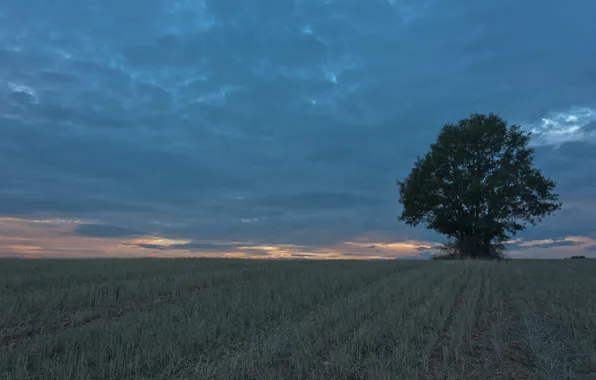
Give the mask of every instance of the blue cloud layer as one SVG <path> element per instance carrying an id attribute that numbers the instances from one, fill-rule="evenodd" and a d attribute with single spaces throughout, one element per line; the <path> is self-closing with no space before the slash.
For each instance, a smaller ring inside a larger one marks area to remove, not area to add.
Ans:
<path id="1" fill-rule="evenodd" d="M 94 219 L 103 223 L 175 237 L 298 244 L 331 244 L 369 233 L 398 238 L 430 239 L 432 234 L 398 225 L 395 180 L 407 174 L 416 156 L 424 153 L 444 122 L 457 120 L 473 112 L 499 112 L 504 118 L 534 131 L 538 164 L 559 183 L 562 196 L 569 208 L 540 228 L 529 230 L 527 237 L 540 238 L 594 233 L 596 202 L 594 187 L 596 101 L 593 38 L 596 33 L 596 2 L 586 0 L 567 3 L 504 0 L 499 2 L 451 0 L 403 1 L 310 0 L 244 1 L 105 1 L 95 4 L 71 0 L 48 2 L 26 0 L 0 5 L 0 163 L 0 214 L 7 216 L 45 214 Z"/>

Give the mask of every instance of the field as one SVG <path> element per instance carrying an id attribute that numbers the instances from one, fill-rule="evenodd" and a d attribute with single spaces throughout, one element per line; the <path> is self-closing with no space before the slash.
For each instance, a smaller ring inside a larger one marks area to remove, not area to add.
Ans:
<path id="1" fill-rule="evenodd" d="M 114 260 L 0 260 L 0 379 L 119 379 L 408 379 L 596 379 L 596 260 L 583 260 L 486 262 L 476 261 L 288 261 L 189 259 Z"/>

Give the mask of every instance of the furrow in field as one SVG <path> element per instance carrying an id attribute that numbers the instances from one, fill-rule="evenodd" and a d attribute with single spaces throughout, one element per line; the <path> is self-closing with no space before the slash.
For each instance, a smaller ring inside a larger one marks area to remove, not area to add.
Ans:
<path id="1" fill-rule="evenodd" d="M 449 370 L 441 372 L 446 378 L 468 379 L 499 379 L 506 378 L 515 379 L 520 373 L 518 369 L 508 363 L 506 357 L 507 346 L 509 341 L 507 330 L 510 326 L 511 311 L 505 301 L 503 292 L 511 285 L 507 275 L 510 268 L 506 267 L 499 263 L 490 263 L 478 262 L 478 270 L 480 276 L 473 286 L 476 290 L 473 302 L 471 298 L 463 308 L 468 312 L 463 314 L 454 331 L 454 337 L 458 337 L 456 344 L 451 343 L 456 354 L 453 362 L 445 361 L 445 366 Z"/>
<path id="2" fill-rule="evenodd" d="M 157 281 L 149 285 L 121 283 L 83 289 L 79 294 L 76 290 L 48 298 L 45 304 L 39 298 L 35 304 L 25 304 L 16 300 L 10 308 L 4 309 L 11 311 L 2 319 L 9 319 L 0 326 L 0 346 L 20 344 L 40 335 L 50 335 L 65 329 L 80 327 L 99 320 L 114 320 L 136 312 L 147 312 L 158 308 L 183 302 L 188 297 L 206 296 L 215 291 L 232 291 L 243 288 L 258 279 L 259 281 L 282 280 L 277 274 L 260 270 L 244 270 L 235 272 L 229 271 L 211 274 L 205 277 L 195 276 L 187 276 L 178 279 L 170 285 L 160 287 Z M 283 280 L 292 280 L 298 273 L 284 273 Z M 35 306 L 43 306 L 43 311 L 38 310 Z M 94 308 L 87 308 L 92 304 Z M 120 297 L 119 292 L 123 293 Z"/>
<path id="3" fill-rule="evenodd" d="M 419 358 L 416 349 L 420 345 L 423 331 L 428 328 L 434 315 L 444 301 L 445 289 L 451 289 L 460 281 L 459 277 L 451 275 L 451 270 L 440 263 L 427 266 L 427 277 L 398 293 L 394 302 L 390 303 L 384 311 L 373 318 L 363 320 L 361 324 L 344 343 L 329 348 L 325 354 L 325 360 L 312 370 L 313 378 L 345 379 L 350 378 L 416 378 L 416 364 Z"/>
<path id="4" fill-rule="evenodd" d="M 319 310 L 292 324 L 271 332 L 217 363 L 214 372 L 208 374 L 205 367 L 201 368 L 202 373 L 194 373 L 202 378 L 238 378 L 244 377 L 266 379 L 281 379 L 287 372 L 303 378 L 321 378 L 315 374 L 330 367 L 329 351 L 341 344 L 359 329 L 362 324 L 372 320 L 377 320 L 396 304 L 400 302 L 422 284 L 434 283 L 438 273 L 429 273 L 423 270 L 407 273 L 399 273 L 389 277 L 342 300 L 336 304 Z"/>
<path id="5" fill-rule="evenodd" d="M 441 364 L 442 360 L 444 347 L 448 339 L 448 334 L 452 326 L 455 316 L 459 312 L 468 288 L 468 283 L 471 270 L 469 264 L 461 267 L 462 272 L 452 288 L 443 296 L 443 300 L 436 311 L 432 314 L 434 317 L 433 325 L 428 326 L 428 330 L 424 332 L 423 346 L 419 370 L 427 376 L 430 376 L 437 367 L 437 362 Z"/>
<path id="6" fill-rule="evenodd" d="M 50 337 L 38 336 L 26 344 L 15 347 L 10 351 L 0 350 L 0 365 L 12 372 L 17 377 L 25 372 L 39 374 L 29 378 L 49 380 L 56 379 L 65 380 L 83 377 L 90 379 L 119 378 L 153 376 L 170 368 L 179 368 L 190 360 L 194 363 L 205 361 L 212 362 L 235 347 L 241 346 L 268 331 L 295 322 L 319 307 L 330 305 L 396 272 L 397 268 L 393 265 L 378 267 L 373 271 L 356 267 L 334 272 L 323 271 L 311 268 L 311 272 L 304 272 L 287 282 L 270 279 L 232 291 L 212 290 L 208 296 L 188 297 L 182 303 L 145 312 L 136 312 L 114 321 L 96 321 L 82 327 L 59 331 Z M 74 372 L 71 367 L 73 362 L 78 363 Z"/>
<path id="7" fill-rule="evenodd" d="M 494 275 L 500 270 L 499 264 L 489 263 L 484 265 L 480 282 L 480 286 L 476 295 L 476 302 L 474 312 L 474 320 L 468 324 L 469 331 L 466 335 L 466 343 L 462 354 L 455 363 L 456 369 L 460 371 L 460 379 L 498 379 L 505 369 L 503 345 L 506 325 L 508 316 L 504 313 L 502 289 L 503 284 L 498 281 L 503 274 Z"/>
<path id="8" fill-rule="evenodd" d="M 472 268 L 467 272 L 465 285 L 459 289 L 452 306 L 442 327 L 434 343 L 426 368 L 425 376 L 440 379 L 462 379 L 466 361 L 465 357 L 466 351 L 471 344 L 474 325 L 478 323 L 477 319 L 482 305 L 482 298 L 485 288 L 485 262 L 472 262 Z"/>
<path id="9" fill-rule="evenodd" d="M 507 326 L 505 332 L 505 338 L 504 347 L 507 372 L 509 377 L 513 379 L 532 379 L 541 378 L 538 375 L 540 362 L 532 345 L 530 337 L 528 334 L 524 312 L 524 306 L 521 298 L 527 295 L 528 289 L 525 283 L 525 279 L 529 276 L 534 280 L 532 275 L 522 270 L 518 270 L 509 274 L 508 286 L 503 292 L 504 301 L 503 306 L 504 313 L 507 317 Z"/>
<path id="10" fill-rule="evenodd" d="M 565 274 L 562 270 L 557 271 L 553 269 L 550 273 L 546 271 L 537 275 L 531 282 L 521 278 L 526 288 L 521 297 L 514 298 L 521 315 L 524 337 L 521 343 L 532 354 L 535 364 L 535 372 L 541 377 L 547 379 L 592 379 L 596 378 L 595 336 L 589 325 L 594 323 L 594 309 L 590 302 L 577 296 L 575 282 L 564 282 Z M 591 281 L 582 280 L 582 283 L 588 287 Z M 556 280 L 550 283 L 546 282 L 547 278 Z M 577 312 L 583 308 L 582 312 Z"/>

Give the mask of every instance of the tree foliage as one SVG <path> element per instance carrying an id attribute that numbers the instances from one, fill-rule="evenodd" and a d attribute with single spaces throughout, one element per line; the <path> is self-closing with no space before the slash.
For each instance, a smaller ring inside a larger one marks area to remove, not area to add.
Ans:
<path id="1" fill-rule="evenodd" d="M 530 224 L 534 225 L 561 207 L 555 189 L 555 182 L 544 177 L 539 169 L 533 167 L 533 149 L 528 147 L 531 134 L 522 131 L 520 126 L 509 125 L 497 115 L 492 114 L 473 114 L 455 124 L 445 124 L 428 152 L 422 157 L 418 157 L 411 172 L 403 181 L 397 181 L 400 197 L 399 202 L 404 206 L 399 219 L 409 225 L 415 226 L 420 224 L 447 236 L 459 255 L 470 257 L 501 257 L 504 249 L 504 242 Z"/>

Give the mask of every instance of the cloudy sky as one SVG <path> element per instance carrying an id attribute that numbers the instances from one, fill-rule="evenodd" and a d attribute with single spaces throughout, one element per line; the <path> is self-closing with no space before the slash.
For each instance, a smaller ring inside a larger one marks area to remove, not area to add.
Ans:
<path id="1" fill-rule="evenodd" d="M 455 122 L 473 112 L 496 112 L 506 120 L 535 132 L 536 162 L 557 184 L 565 208 L 536 228 L 527 229 L 511 247 L 512 256 L 553 258 L 579 254 L 596 257 L 596 52 L 594 48 L 596 2 L 589 0 L 562 2 L 538 0 L 250 0 L 136 0 L 132 1 L 22 0 L 1 3 L 0 12 L 0 256 L 179 256 L 212 255 L 248 257 L 399 258 L 427 258 L 443 238 L 423 228 L 412 228 L 399 223 L 395 180 L 407 175 L 416 156 L 424 154 L 445 122 Z"/>

